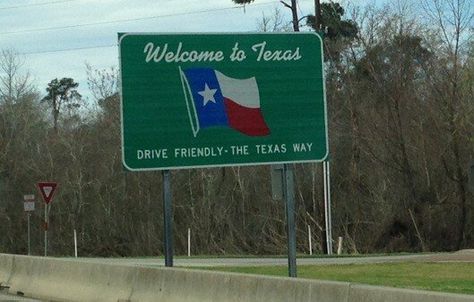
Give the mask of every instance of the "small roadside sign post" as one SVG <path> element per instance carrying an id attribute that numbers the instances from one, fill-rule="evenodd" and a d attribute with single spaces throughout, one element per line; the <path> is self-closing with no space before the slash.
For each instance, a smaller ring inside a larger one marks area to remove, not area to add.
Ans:
<path id="1" fill-rule="evenodd" d="M 48 242 L 49 215 L 50 203 L 52 201 L 54 193 L 57 187 L 57 183 L 55 182 L 39 182 L 38 181 L 37 186 L 42 197 L 44 202 L 44 256 L 47 256 Z"/>
<path id="2" fill-rule="evenodd" d="M 34 212 L 35 208 L 35 195 L 31 194 L 27 194 L 29 195 L 24 195 L 24 210 L 27 214 L 27 239 L 28 255 L 31 255 L 31 238 L 30 234 L 31 234 L 30 222 L 31 212 Z"/>
<path id="3" fill-rule="evenodd" d="M 291 164 L 296 163 L 323 162 L 329 154 L 328 145 L 327 116 L 323 63 L 322 39 L 317 33 L 197 33 L 181 34 L 119 33 L 118 38 L 120 60 L 122 161 L 123 167 L 130 171 L 163 170 L 163 193 L 165 236 L 165 266 L 172 266 L 172 225 L 170 175 L 169 170 L 248 165 L 278 164 L 282 166 L 275 174 L 273 187 L 281 187 L 275 191 L 274 198 L 285 199 L 287 214 L 289 271 L 290 277 L 296 277 L 296 246 L 293 174 Z"/>

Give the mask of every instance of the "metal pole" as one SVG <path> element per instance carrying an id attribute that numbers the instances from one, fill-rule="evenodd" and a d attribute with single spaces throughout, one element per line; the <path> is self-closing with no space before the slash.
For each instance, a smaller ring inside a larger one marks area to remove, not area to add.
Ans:
<path id="1" fill-rule="evenodd" d="M 329 244 L 330 252 L 331 250 L 330 255 L 332 255 L 333 248 L 332 231 L 332 211 L 331 192 L 330 172 L 330 164 L 329 159 L 326 163 L 327 167 L 326 169 L 327 173 L 327 189 L 328 209 L 328 219 L 329 229 L 328 227 L 329 234 L 329 238 L 328 242 L 331 244 Z"/>
<path id="2" fill-rule="evenodd" d="M 74 253 L 76 259 L 78 257 L 77 244 L 77 233 L 75 228 L 73 233 L 74 235 Z"/>
<path id="3" fill-rule="evenodd" d="M 312 247 L 312 239 L 311 228 L 309 224 L 308 226 L 308 237 L 309 251 L 309 255 L 312 255 L 313 254 Z"/>
<path id="4" fill-rule="evenodd" d="M 296 241 L 295 218 L 294 186 L 293 173 L 292 167 L 288 164 L 283 164 L 283 176 L 284 194 L 286 202 L 287 229 L 288 243 L 288 265 L 289 277 L 297 277 L 296 254 Z"/>
<path id="5" fill-rule="evenodd" d="M 188 228 L 187 239 L 188 246 L 187 248 L 187 252 L 189 258 L 191 255 L 191 230 L 192 229 Z"/>
<path id="6" fill-rule="evenodd" d="M 31 255 L 31 242 L 30 238 L 31 240 L 30 233 L 31 230 L 30 225 L 30 219 L 31 215 L 28 211 L 27 220 L 28 225 L 27 228 L 28 235 L 27 233 L 28 247 L 28 255 Z"/>
<path id="7" fill-rule="evenodd" d="M 162 170 L 163 184 L 163 204 L 164 226 L 164 241 L 165 267 L 173 267 L 173 245 L 172 221 L 171 190 L 171 174 L 169 170 Z"/>
<path id="8" fill-rule="evenodd" d="M 324 195 L 325 217 L 326 240 L 327 248 L 327 254 L 332 256 L 332 237 L 331 214 L 331 208 L 330 191 L 329 162 L 324 160 L 323 165 L 323 173 L 324 191 Z"/>
<path id="9" fill-rule="evenodd" d="M 47 211 L 48 204 L 45 203 L 44 210 L 45 208 L 44 219 L 44 256 L 47 256 L 48 240 L 48 209 Z"/>

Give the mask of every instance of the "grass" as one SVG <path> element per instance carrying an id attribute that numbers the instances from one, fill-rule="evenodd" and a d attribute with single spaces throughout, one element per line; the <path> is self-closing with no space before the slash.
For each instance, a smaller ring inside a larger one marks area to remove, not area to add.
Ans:
<path id="1" fill-rule="evenodd" d="M 474 263 L 388 263 L 384 264 L 362 264 L 340 265 L 312 265 L 298 266 L 297 271 L 299 278 L 304 278 L 351 282 L 374 285 L 395 287 L 468 294 L 474 295 Z M 288 272 L 287 267 L 281 266 L 258 266 L 256 267 L 207 267 L 202 269 L 242 273 L 281 276 L 287 276 Z"/>

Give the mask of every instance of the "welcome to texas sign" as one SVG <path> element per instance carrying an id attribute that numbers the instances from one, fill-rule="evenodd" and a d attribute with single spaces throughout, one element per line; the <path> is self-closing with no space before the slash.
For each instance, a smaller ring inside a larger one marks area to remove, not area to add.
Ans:
<path id="1" fill-rule="evenodd" d="M 322 161 L 327 157 L 328 148 L 326 108 L 321 38 L 315 33 L 242 34 L 158 34 L 126 33 L 119 35 L 120 68 L 121 74 L 122 148 L 124 168 L 135 171 L 235 165 Z"/>

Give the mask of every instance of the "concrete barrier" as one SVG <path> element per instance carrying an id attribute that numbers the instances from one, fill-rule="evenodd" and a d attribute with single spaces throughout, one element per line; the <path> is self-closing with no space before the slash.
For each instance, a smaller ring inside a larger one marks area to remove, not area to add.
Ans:
<path id="1" fill-rule="evenodd" d="M 193 302 L 229 302 L 258 301 L 285 302 L 289 301 L 336 302 L 373 302 L 377 301 L 392 302 L 448 302 L 474 301 L 474 296 L 399 289 L 360 285 L 350 283 L 260 276 L 170 268 L 151 268 L 106 264 L 99 264 L 52 258 L 0 254 L 0 283 L 10 285 L 9 293 L 23 292 L 25 296 L 46 300 L 63 301 L 94 301 L 133 302 L 140 301 Z"/>

